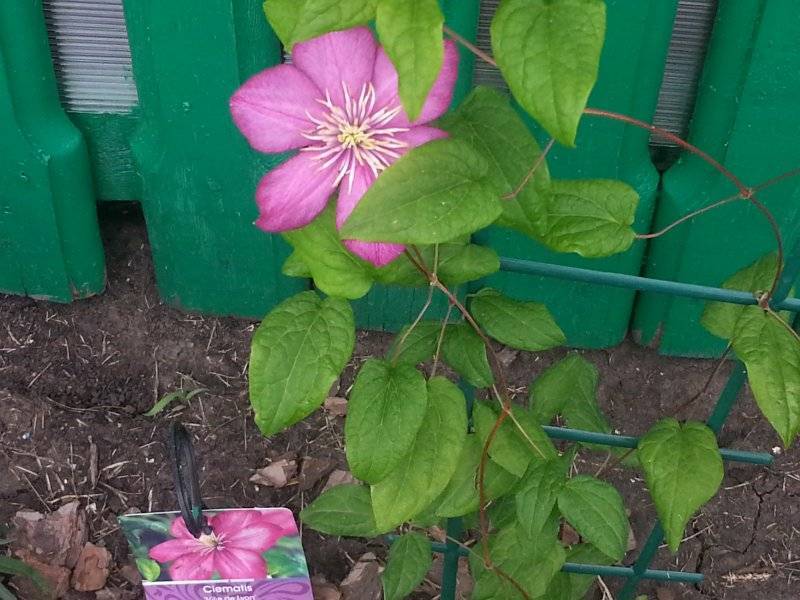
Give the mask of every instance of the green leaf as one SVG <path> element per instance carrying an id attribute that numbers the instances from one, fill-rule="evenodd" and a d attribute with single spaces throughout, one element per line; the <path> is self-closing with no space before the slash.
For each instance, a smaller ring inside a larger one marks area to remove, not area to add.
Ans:
<path id="1" fill-rule="evenodd" d="M 495 382 L 487 359 L 486 348 L 482 339 L 468 323 L 462 323 L 447 326 L 445 335 L 442 345 L 442 353 L 444 361 L 449 365 L 470 384 L 477 388 L 484 388 L 489 387 Z"/>
<path id="2" fill-rule="evenodd" d="M 475 244 L 439 244 L 439 259 L 437 273 L 439 280 L 447 286 L 454 286 L 485 277 L 500 270 L 500 260 L 494 250 Z M 411 262 L 407 257 L 403 256 L 385 266 L 375 270 L 375 276 L 381 283 L 416 287 L 428 286 L 428 281 Z M 426 265 L 432 268 L 436 254 L 433 246 L 422 246 L 419 248 Z"/>
<path id="3" fill-rule="evenodd" d="M 722 460 L 714 433 L 704 424 L 697 422 L 688 422 L 682 425 L 674 417 L 658 421 L 640 440 L 638 447 L 640 462 L 645 474 L 646 481 L 664 529 L 668 545 L 673 552 L 677 552 L 686 525 L 699 508 L 715 495 L 722 481 L 724 473 Z"/>
<path id="4" fill-rule="evenodd" d="M 564 145 L 573 147 L 580 118 L 597 77 L 600 55 L 605 34 L 606 11 L 604 2 L 599 0 L 503 0 L 492 22 L 491 33 L 494 57 L 515 98 L 555 138 Z"/>
<path id="5" fill-rule="evenodd" d="M 529 389 L 529 394 L 531 413 L 543 424 L 549 423 L 557 414 L 562 414 L 567 404 L 576 400 L 581 403 L 595 401 L 599 375 L 595 366 L 577 353 L 571 353 L 542 372 L 532 383 Z"/>
<path id="6" fill-rule="evenodd" d="M 383 47 L 398 72 L 400 99 L 410 122 L 418 118 L 427 97 L 440 72 L 443 63 L 444 53 L 442 33 L 443 15 L 436 0 L 379 0 L 377 8 L 376 27 Z"/>
<path id="7" fill-rule="evenodd" d="M 315 37 L 331 31 L 348 29 L 357 25 L 365 24 L 374 18 L 376 0 L 265 0 L 263 7 L 267 18 L 271 26 L 285 47 L 290 50 L 295 43 Z"/>
<path id="8" fill-rule="evenodd" d="M 614 180 L 562 180 L 551 182 L 551 190 L 547 205 L 547 229 L 540 241 L 557 252 L 574 252 L 585 257 L 603 257 L 625 251 L 633 244 L 636 235 L 632 227 L 639 198 L 637 192 L 626 183 Z"/>
<path id="9" fill-rule="evenodd" d="M 297 252 L 292 252 L 286 259 L 282 265 L 281 272 L 288 277 L 311 278 L 311 271 Z"/>
<path id="10" fill-rule="evenodd" d="M 461 235 L 471 233 L 492 223 L 499 215 L 502 209 L 498 198 L 486 177 L 489 167 L 480 154 L 464 141 L 451 139 L 443 139 L 430 142 L 409 152 L 382 173 L 375 183 L 371 186 L 341 229 L 343 239 L 411 244 L 430 244 L 449 241 Z"/>
<path id="11" fill-rule="evenodd" d="M 294 249 L 294 254 L 306 265 L 317 288 L 327 295 L 351 299 L 356 299 L 365 295 L 371 287 L 373 280 L 373 268 L 366 262 L 348 251 L 342 243 L 335 225 L 334 207 L 331 203 L 320 215 L 305 227 L 285 232 L 283 236 Z"/>
<path id="12" fill-rule="evenodd" d="M 436 321 L 421 321 L 406 335 L 410 325 L 405 326 L 396 336 L 386 355 L 399 364 L 417 365 L 431 358 L 435 352 L 436 345 L 441 328 L 441 324 Z"/>
<path id="13" fill-rule="evenodd" d="M 772 252 L 739 271 L 723 283 L 722 288 L 755 293 L 768 291 L 773 283 L 777 268 L 777 252 Z M 705 307 L 700 322 L 713 335 L 729 340 L 733 337 L 736 323 L 745 310 L 747 306 L 723 302 L 708 302 Z"/>
<path id="14" fill-rule="evenodd" d="M 382 480 L 395 468 L 412 446 L 426 413 L 427 393 L 425 377 L 412 365 L 402 364 L 393 365 L 387 361 L 371 358 L 364 363 L 355 380 L 348 403 L 348 412 L 345 424 L 346 456 L 351 470 L 355 477 L 368 483 L 376 483 Z"/>
<path id="15" fill-rule="evenodd" d="M 356 484 L 345 484 L 333 487 L 324 492 L 300 513 L 301 521 L 318 532 L 334 535 L 358 537 L 374 537 L 388 530 L 379 531 L 374 520 L 371 497 L 367 487 Z"/>
<path id="16" fill-rule="evenodd" d="M 628 539 L 629 525 L 622 499 L 618 491 L 609 484 L 590 476 L 580 475 L 569 480 L 558 496 L 558 507 L 564 517 L 584 539 L 591 543 L 599 550 L 616 561 L 621 560 L 625 555 Z"/>
<path id="17" fill-rule="evenodd" d="M 137 558 L 135 562 L 140 573 L 143 579 L 150 582 L 153 582 L 157 580 L 161 573 L 161 568 L 158 562 L 151 559 Z"/>
<path id="18" fill-rule="evenodd" d="M 549 518 L 556 504 L 558 496 L 566 482 L 567 474 L 564 463 L 558 459 L 552 459 L 547 461 L 535 462 L 531 464 L 519 485 L 515 498 L 517 515 L 518 520 L 526 535 L 533 537 L 541 532 Z"/>
<path id="19" fill-rule="evenodd" d="M 514 348 L 532 351 L 541 351 L 562 345 L 566 340 L 564 335 L 545 306 L 537 303 L 517 301 L 502 295 L 499 291 L 486 288 L 480 291 L 471 301 L 470 308 L 475 319 L 492 338 Z"/>
<path id="20" fill-rule="evenodd" d="M 249 375 L 250 400 L 254 409 L 256 423 L 264 435 L 271 435 L 301 420 L 319 407 L 351 356 L 354 346 L 355 328 L 352 310 L 345 300 L 334 298 L 321 299 L 315 292 L 307 291 L 298 294 L 282 302 L 266 316 L 254 334 L 251 344 Z"/>
<path id="21" fill-rule="evenodd" d="M 431 566 L 432 562 L 432 551 L 431 544 L 427 537 L 417 532 L 409 532 L 399 537 L 390 547 L 386 567 L 382 577 L 385 600 L 399 600 L 411 594 L 418 585 L 422 582 Z"/>
<path id="22" fill-rule="evenodd" d="M 32 580 L 34 584 L 40 591 L 44 591 L 48 589 L 47 584 L 40 572 L 23 561 L 18 559 L 5 556 L 0 556 L 0 573 L 11 575 L 23 576 Z"/>
<path id="23" fill-rule="evenodd" d="M 541 150 L 525 124 L 504 95 L 491 88 L 478 85 L 456 111 L 447 115 L 439 123 L 454 137 L 467 141 L 480 152 L 492 167 L 489 172 L 489 178 L 498 195 L 505 195 L 515 191 L 528 174 L 541 155 Z M 529 236 L 538 237 L 546 231 L 547 197 L 550 179 L 546 161 L 542 160 L 530 180 L 513 199 L 503 200 L 503 212 L 498 221 L 499 225 L 516 229 Z"/>
<path id="24" fill-rule="evenodd" d="M 376 523 L 381 530 L 389 530 L 411 519 L 431 504 L 446 487 L 457 466 L 457 461 L 466 437 L 467 421 L 465 398 L 459 388 L 443 377 L 435 377 L 428 381 L 428 405 L 425 418 L 412 447 L 392 473 L 380 482 L 372 486 L 372 500 Z"/>
<path id="25" fill-rule="evenodd" d="M 580 543 L 570 548 L 567 552 L 566 562 L 582 564 L 591 564 L 608 565 L 613 563 L 614 561 L 602 553 L 590 544 Z M 586 594 L 595 580 L 595 576 L 590 575 L 572 574 L 561 573 L 562 576 L 568 577 L 569 581 L 569 595 L 564 596 L 563 600 L 582 600 L 586 597 Z M 554 600 L 557 598 L 561 600 L 561 598 L 554 596 Z"/>
<path id="26" fill-rule="evenodd" d="M 207 392 L 208 390 L 204 388 L 199 388 L 191 391 L 183 390 L 177 390 L 167 394 L 157 401 L 151 409 L 144 413 L 144 416 L 152 417 L 155 416 L 164 410 L 174 401 L 179 400 L 182 402 L 187 402 L 200 393 Z"/>
<path id="27" fill-rule="evenodd" d="M 786 447 L 791 445 L 800 430 L 800 343 L 789 330 L 789 326 L 755 306 L 747 306 L 737 322 L 732 343 L 734 351 L 746 366 L 750 388 L 761 411 L 778 433 Z"/>
<path id="28" fill-rule="evenodd" d="M 556 537 L 556 529 L 549 535 L 544 535 L 533 538 L 527 537 L 517 525 L 513 524 L 504 528 L 488 540 L 493 563 L 509 576 L 524 589 L 530 598 L 542 597 L 554 576 L 559 572 L 565 561 L 566 553 Z M 495 572 L 485 569 L 479 548 L 470 558 L 470 566 L 475 578 L 475 589 L 472 596 L 473 600 L 523 600 L 523 596 L 507 579 L 499 577 Z"/>
<path id="29" fill-rule="evenodd" d="M 476 434 L 468 434 L 461 453 L 458 459 L 456 470 L 446 488 L 439 498 L 437 507 L 435 511 L 438 517 L 453 517 L 462 516 L 477 511 L 479 506 L 479 495 L 477 485 L 477 473 L 483 446 L 481 441 Z M 484 492 L 486 500 L 493 500 L 509 492 L 519 479 L 489 459 L 486 465 L 484 476 Z"/>
<path id="30" fill-rule="evenodd" d="M 531 460 L 544 461 L 558 456 L 555 448 L 546 433 L 530 413 L 519 407 L 514 407 L 512 411 L 516 420 L 524 430 L 524 434 L 519 430 L 510 417 L 505 419 L 498 430 L 489 449 L 489 456 L 499 465 L 517 477 L 523 477 Z M 474 405 L 473 416 L 476 432 L 484 443 L 494 427 L 498 417 L 494 410 L 484 403 L 479 402 Z"/>

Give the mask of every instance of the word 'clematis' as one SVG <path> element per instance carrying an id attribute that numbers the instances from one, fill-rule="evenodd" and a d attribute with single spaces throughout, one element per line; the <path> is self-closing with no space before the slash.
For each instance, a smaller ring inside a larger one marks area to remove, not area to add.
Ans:
<path id="1" fill-rule="evenodd" d="M 298 154 L 264 176 L 258 186 L 256 198 L 260 213 L 256 225 L 267 232 L 278 232 L 306 226 L 322 211 L 335 188 L 339 189 L 335 223 L 340 228 L 380 173 L 410 149 L 446 135 L 444 131 L 425 125 L 443 114 L 450 105 L 458 67 L 458 54 L 453 42 L 445 41 L 443 66 L 417 120 L 410 122 L 400 103 L 396 70 L 367 27 L 357 28 L 329 33 L 293 46 L 292 62 L 267 69 L 249 79 L 231 96 L 230 107 L 234 122 L 256 150 L 272 154 L 300 148 Z M 350 251 L 378 266 L 385 265 L 403 252 L 403 245 L 346 240 L 345 244 Z"/>

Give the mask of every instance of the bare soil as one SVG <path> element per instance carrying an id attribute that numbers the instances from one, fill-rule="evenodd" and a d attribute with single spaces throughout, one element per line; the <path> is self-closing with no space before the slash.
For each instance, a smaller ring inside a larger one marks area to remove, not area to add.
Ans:
<path id="1" fill-rule="evenodd" d="M 137 208 L 116 204 L 102 211 L 108 263 L 108 289 L 103 295 L 67 305 L 0 295 L 0 524 L 22 508 L 48 512 L 76 498 L 84 502 L 90 515 L 90 541 L 109 548 L 116 562 L 108 585 L 113 588 L 136 589 L 119 571 L 130 559 L 115 517 L 126 512 L 175 509 L 175 501 L 164 439 L 168 423 L 177 418 L 192 432 L 202 467 L 201 483 L 209 507 L 286 506 L 298 511 L 318 495 L 331 468 L 347 468 L 343 453 L 342 418 L 320 412 L 285 432 L 266 440 L 252 422 L 246 389 L 246 364 L 254 321 L 181 312 L 159 303 L 144 226 Z M 690 525 L 682 550 L 674 558 L 663 548 L 655 567 L 702 571 L 707 579 L 699 586 L 647 584 L 641 588 L 650 598 L 780 599 L 800 597 L 800 448 L 778 453 L 771 468 L 728 463 L 724 489 Z M 709 361 L 665 358 L 627 341 L 616 348 L 583 353 L 602 370 L 601 401 L 616 429 L 636 436 L 702 388 L 715 364 Z M 306 529 L 302 534 L 311 572 L 338 584 L 365 551 L 385 555 L 383 543 L 326 537 Z M 748 393 L 742 396 L 722 435 L 724 446 L 769 451 L 780 443 L 759 414 Z M 248 482 L 253 471 L 284 455 L 322 465 L 320 480 L 273 489 Z M 638 471 L 615 467 L 605 475 L 624 490 L 638 547 L 642 545 L 655 514 Z M 536 355 L 518 352 L 508 367 L 508 381 L 520 398 L 525 398 L 530 378 L 564 354 L 560 351 Z M 386 350 L 391 335 L 359 331 L 356 352 L 341 380 L 339 395 L 346 395 L 356 366 L 368 355 Z M 177 402 L 155 418 L 142 415 L 164 394 L 179 388 L 208 390 L 185 404 Z M 725 377 L 721 375 L 690 416 L 704 418 Z M 582 453 L 576 465 L 581 472 L 594 472 L 606 456 Z M 97 447 L 97 473 L 90 473 L 92 446 Z M 613 594 L 620 582 L 606 581 Z M 94 598 L 94 594 L 73 594 L 72 598 Z"/>

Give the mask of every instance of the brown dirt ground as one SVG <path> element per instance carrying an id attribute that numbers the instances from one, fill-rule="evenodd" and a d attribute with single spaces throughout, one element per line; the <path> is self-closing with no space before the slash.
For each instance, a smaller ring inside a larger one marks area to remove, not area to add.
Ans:
<path id="1" fill-rule="evenodd" d="M 105 294 L 66 306 L 17 297 L 0 298 L 0 524 L 22 507 L 47 512 L 76 497 L 86 503 L 90 516 L 90 540 L 111 550 L 115 561 L 110 586 L 131 587 L 116 571 L 130 559 L 114 516 L 128 511 L 169 510 L 175 507 L 164 439 L 167 422 L 178 418 L 192 431 L 203 468 L 200 481 L 209 507 L 254 506 L 286 506 L 298 511 L 318 494 L 325 478 L 304 492 L 295 484 L 279 490 L 254 486 L 247 478 L 271 458 L 287 455 L 328 459 L 331 467 L 345 468 L 341 419 L 320 412 L 280 435 L 265 440 L 252 423 L 247 397 L 245 372 L 253 321 L 185 313 L 159 303 L 144 229 L 137 209 L 119 204 L 103 212 L 109 286 Z M 729 463 L 722 491 L 689 526 L 689 539 L 675 558 L 662 548 L 657 567 L 703 571 L 707 580 L 699 587 L 675 585 L 642 586 L 650 598 L 788 599 L 800 597 L 800 447 L 778 455 L 771 469 Z M 641 434 L 661 415 L 700 389 L 714 366 L 709 361 L 665 358 L 628 341 L 615 348 L 584 353 L 602 371 L 601 401 L 615 427 L 628 434 Z M 369 549 L 383 555 L 382 543 L 325 537 L 306 529 L 303 540 L 312 572 L 339 583 L 357 558 Z M 748 396 L 741 399 L 723 434 L 723 445 L 768 451 L 779 443 Z M 617 467 L 607 475 L 624 490 L 636 539 L 642 544 L 654 514 L 639 473 Z M 530 378 L 562 355 L 559 351 L 535 355 L 520 352 L 509 366 L 509 383 L 524 398 Z M 374 352 L 383 352 L 392 336 L 359 331 L 356 352 L 340 383 L 340 395 L 348 390 L 355 365 Z M 209 389 L 184 405 L 175 405 L 155 419 L 142 416 L 158 397 L 179 387 Z M 576 465 L 581 472 L 593 472 L 605 457 L 583 453 Z M 89 449 L 93 443 L 98 449 L 98 482 L 93 488 L 89 475 Z M 707 407 L 720 383 L 714 385 L 703 405 Z M 93 594 L 75 594 L 73 598 L 93 598 Z M 696 409 L 695 417 L 705 417 L 704 409 Z M 607 581 L 613 592 L 618 582 Z"/>

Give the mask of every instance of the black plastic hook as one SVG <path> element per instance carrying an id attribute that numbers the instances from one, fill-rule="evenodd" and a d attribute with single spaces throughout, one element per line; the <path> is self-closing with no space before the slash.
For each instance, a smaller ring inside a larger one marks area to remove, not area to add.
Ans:
<path id="1" fill-rule="evenodd" d="M 175 491 L 182 516 L 188 530 L 194 537 L 198 537 L 202 534 L 208 535 L 213 532 L 203 513 L 204 505 L 202 501 L 194 452 L 190 436 L 186 429 L 179 423 L 173 423 L 170 430 L 169 443 L 173 467 Z"/>

